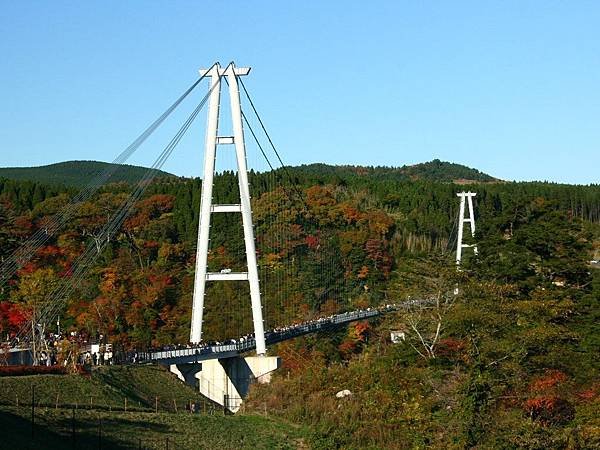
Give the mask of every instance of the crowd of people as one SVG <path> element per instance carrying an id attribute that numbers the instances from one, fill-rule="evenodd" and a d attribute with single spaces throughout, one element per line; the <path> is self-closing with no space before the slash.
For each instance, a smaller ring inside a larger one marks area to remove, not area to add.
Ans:
<path id="1" fill-rule="evenodd" d="M 112 346 L 106 342 L 105 336 L 101 334 L 93 337 L 82 331 L 72 331 L 68 332 L 62 331 L 44 333 L 39 326 L 34 346 L 30 334 L 22 337 L 7 335 L 6 340 L 6 348 L 23 348 L 36 351 L 32 356 L 33 364 L 45 366 L 66 365 L 71 362 L 82 365 L 104 365 L 113 363 Z"/>
<path id="2" fill-rule="evenodd" d="M 74 331 L 67 333 L 58 331 L 58 333 L 48 333 L 44 336 L 42 350 L 39 354 L 37 364 L 50 366 L 62 363 L 67 364 L 65 357 L 59 358 L 59 353 L 64 350 L 65 343 L 74 345 L 70 348 L 76 348 L 76 363 L 89 366 L 142 362 L 152 359 L 160 359 L 162 355 L 155 355 L 160 352 L 167 352 L 174 357 L 182 355 L 199 355 L 229 351 L 244 351 L 252 348 L 256 345 L 254 333 L 249 333 L 237 338 L 220 341 L 209 341 L 197 343 L 175 344 L 149 348 L 144 350 L 121 351 L 117 350 L 113 351 L 112 347 L 101 334 L 92 339 L 87 333 Z M 326 316 L 276 327 L 265 332 L 266 344 L 278 342 L 282 340 L 342 323 L 368 316 L 377 315 L 397 308 L 397 304 L 389 304 L 378 307 L 362 309 L 338 314 L 333 314 Z M 28 339 L 24 339 L 22 344 L 29 344 Z"/>
<path id="3" fill-rule="evenodd" d="M 183 345 L 170 345 L 148 349 L 144 352 L 135 351 L 126 356 L 124 362 L 136 363 L 154 359 L 159 359 L 193 355 L 203 355 L 209 353 L 215 353 L 233 350 L 242 351 L 255 347 L 255 338 L 254 333 L 248 333 L 236 339 L 230 339 L 222 341 L 209 341 L 197 343 L 190 343 Z M 278 342 L 286 338 L 295 336 L 319 329 L 324 329 L 329 325 L 335 325 L 346 322 L 350 319 L 355 320 L 361 317 L 376 315 L 397 309 L 397 304 L 388 304 L 383 306 L 363 309 L 321 317 L 310 320 L 295 322 L 289 325 L 275 327 L 265 332 L 266 344 Z"/>

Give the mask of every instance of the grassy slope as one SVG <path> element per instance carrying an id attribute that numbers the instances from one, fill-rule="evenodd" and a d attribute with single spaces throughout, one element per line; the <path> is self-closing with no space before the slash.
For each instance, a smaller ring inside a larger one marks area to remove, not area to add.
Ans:
<path id="1" fill-rule="evenodd" d="M 89 449 L 130 449 L 137 448 L 152 449 L 165 449 L 169 440 L 168 448 L 181 450 L 192 449 L 292 449 L 303 447 L 303 437 L 299 430 L 277 420 L 254 416 L 193 415 L 184 413 L 179 414 L 93 411 L 81 410 L 75 411 L 75 447 L 71 433 L 73 421 L 73 410 L 61 409 L 57 410 L 49 409 L 37 409 L 35 432 L 33 438 L 29 408 L 0 408 L 0 423 L 3 430 L 11 430 L 11 433 L 5 433 L 0 448 L 13 449 L 34 449 L 61 450 L 66 448 Z M 99 433 L 101 423 L 101 448 Z"/>
<path id="2" fill-rule="evenodd" d="M 63 184 L 69 186 L 81 187 L 87 185 L 96 175 L 112 166 L 114 164 L 94 161 L 68 161 L 45 166 L 33 167 L 5 168 L 0 168 L 0 177 L 17 180 L 30 180 L 50 184 Z M 131 183 L 136 182 L 145 174 L 148 169 L 140 166 L 124 165 L 120 165 L 110 178 L 108 182 L 126 182 Z M 159 176 L 173 176 L 171 174 L 161 171 L 157 171 Z"/>
<path id="3" fill-rule="evenodd" d="M 140 438 L 143 448 L 166 448 L 166 439 L 169 438 L 170 448 L 186 449 L 237 448 L 297 448 L 303 446 L 303 431 L 282 421 L 249 415 L 223 416 L 221 410 L 207 404 L 206 414 L 191 415 L 185 411 L 186 402 L 200 400 L 199 394 L 179 381 L 162 367 L 114 367 L 97 369 L 91 377 L 49 375 L 0 378 L 0 429 L 11 430 L 0 443 L 0 449 L 57 449 L 72 448 L 71 426 L 73 410 L 76 418 L 77 448 L 99 448 L 98 429 L 102 421 L 103 449 L 138 448 Z M 31 438 L 31 386 L 35 386 L 36 406 L 35 437 Z M 156 396 L 158 400 L 159 414 L 154 413 Z M 126 397 L 129 411 L 123 411 Z M 59 408 L 55 407 L 57 394 L 59 398 Z M 179 413 L 173 413 L 177 403 Z M 16 407 L 17 396 L 20 403 Z M 90 397 L 93 405 L 90 409 Z"/>
<path id="4" fill-rule="evenodd" d="M 182 383 L 173 375 L 163 368 L 158 366 L 136 367 L 120 366 L 116 367 L 103 367 L 95 370 L 90 377 L 75 375 L 46 375 L 19 377 L 0 377 L 0 404 L 15 405 L 17 401 L 30 403 L 32 387 L 35 387 L 36 403 L 43 405 L 55 405 L 58 395 L 58 403 L 66 405 L 84 405 L 89 408 L 90 403 L 95 407 L 117 409 L 124 408 L 127 400 L 128 409 L 155 410 L 157 397 L 159 410 L 174 410 L 176 403 L 181 410 L 191 401 L 200 402 L 202 397 L 192 389 Z"/>

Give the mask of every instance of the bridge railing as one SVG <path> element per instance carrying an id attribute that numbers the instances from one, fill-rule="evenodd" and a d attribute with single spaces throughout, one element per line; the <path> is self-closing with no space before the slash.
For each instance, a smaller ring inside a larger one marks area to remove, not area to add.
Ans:
<path id="1" fill-rule="evenodd" d="M 383 307 L 360 310 L 342 313 L 325 318 L 320 318 L 313 321 L 289 326 L 265 332 L 265 342 L 269 345 L 317 331 L 325 331 L 343 324 L 370 318 L 401 309 L 426 306 L 431 304 L 434 300 L 413 299 L 398 305 L 387 305 Z M 244 337 L 237 340 L 233 340 L 227 343 L 206 344 L 199 346 L 187 348 L 150 351 L 144 352 L 128 352 L 122 363 L 138 363 L 185 359 L 189 362 L 191 357 L 196 357 L 200 360 L 210 359 L 213 354 L 215 358 L 228 353 L 242 353 L 252 350 L 257 346 L 254 337 Z"/>

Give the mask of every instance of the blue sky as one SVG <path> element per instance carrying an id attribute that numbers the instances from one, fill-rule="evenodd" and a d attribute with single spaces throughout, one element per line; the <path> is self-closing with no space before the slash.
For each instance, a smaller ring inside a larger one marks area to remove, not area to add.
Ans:
<path id="1" fill-rule="evenodd" d="M 0 166 L 28 166 L 75 159 L 111 160 L 196 79 L 197 69 L 218 60 L 254 68 L 245 81 L 287 164 L 318 162 L 365 165 L 401 165 L 439 159 L 462 163 L 507 180 L 546 180 L 574 183 L 600 183 L 600 3 L 592 1 L 475 1 L 469 2 L 347 1 L 108 1 L 84 2 L 42 1 L 12 2 L 4 0 L 0 17 Z M 188 177 L 201 175 L 205 118 L 201 116 L 165 169 Z M 203 85 L 174 121 L 136 154 L 131 163 L 150 164 L 176 125 L 207 90 Z M 250 162 L 260 168 L 259 158 L 250 157 Z"/>

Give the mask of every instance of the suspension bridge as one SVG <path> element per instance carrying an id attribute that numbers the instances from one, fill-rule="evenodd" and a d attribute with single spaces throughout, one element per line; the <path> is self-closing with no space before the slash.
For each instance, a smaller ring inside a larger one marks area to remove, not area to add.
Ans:
<path id="1" fill-rule="evenodd" d="M 41 346 L 43 333 L 38 324 L 53 323 L 63 310 L 70 296 L 78 289 L 94 262 L 119 231 L 135 205 L 141 198 L 205 106 L 208 106 L 200 207 L 196 252 L 189 343 L 183 347 L 173 346 L 152 351 L 132 351 L 115 357 L 115 362 L 126 364 L 155 363 L 167 366 L 184 381 L 198 386 L 202 394 L 234 411 L 238 409 L 251 381 L 267 382 L 271 373 L 281 365 L 278 357 L 267 355 L 267 347 L 277 343 L 311 333 L 326 333 L 351 322 L 370 319 L 404 308 L 428 305 L 428 300 L 414 300 L 409 302 L 364 309 L 351 309 L 347 301 L 342 309 L 347 311 L 302 321 L 284 314 L 277 318 L 282 322 L 270 324 L 272 329 L 265 326 L 263 298 L 268 297 L 284 311 L 289 308 L 281 285 L 293 278 L 293 270 L 281 271 L 276 278 L 257 257 L 265 253 L 264 247 L 282 249 L 286 231 L 277 221 L 277 212 L 269 211 L 265 216 L 275 224 L 270 236 L 255 236 L 245 132 L 249 132 L 271 175 L 266 195 L 282 194 L 287 203 L 300 210 L 307 208 L 303 194 L 293 181 L 242 79 L 249 74 L 250 68 L 237 67 L 233 62 L 224 67 L 217 63 L 200 72 L 199 78 L 112 162 L 122 164 L 130 158 L 205 79 L 209 81 L 208 91 L 188 116 L 145 174 L 133 188 L 132 192 L 112 213 L 108 221 L 91 239 L 48 299 L 34 314 L 31 323 L 18 331 L 13 342 L 22 341 L 26 336 L 34 356 Z M 239 293 L 249 296 L 253 330 L 219 343 L 207 343 L 203 331 L 206 298 L 210 283 L 236 283 Z M 0 269 L 0 284 L 6 283 L 62 228 L 72 220 L 83 203 L 92 199 L 111 177 L 118 166 L 113 165 L 95 176 L 68 204 L 5 259 Z M 237 268 L 223 267 L 211 271 L 209 256 L 214 249 L 211 245 L 211 229 L 216 221 L 213 216 L 238 215 L 244 243 Z M 237 177 L 237 193 L 228 192 L 226 197 L 235 201 L 220 202 L 214 190 L 217 162 L 223 154 L 222 149 L 234 147 L 233 163 Z M 225 105 L 221 101 L 223 86 L 228 89 L 231 133 L 223 133 L 220 126 Z M 321 272 L 334 279 L 337 272 L 336 263 L 323 258 Z M 336 288 L 324 282 L 320 289 L 321 297 L 336 298 Z M 241 91 L 258 125 L 256 131 L 242 106 Z M 474 229 L 471 196 L 467 196 L 469 207 L 472 233 Z M 266 137 L 267 145 L 261 143 L 257 129 Z M 461 217 L 464 210 L 464 195 L 461 204 Z M 273 153 L 269 159 L 267 148 Z M 255 351 L 256 356 L 247 356 Z"/>

